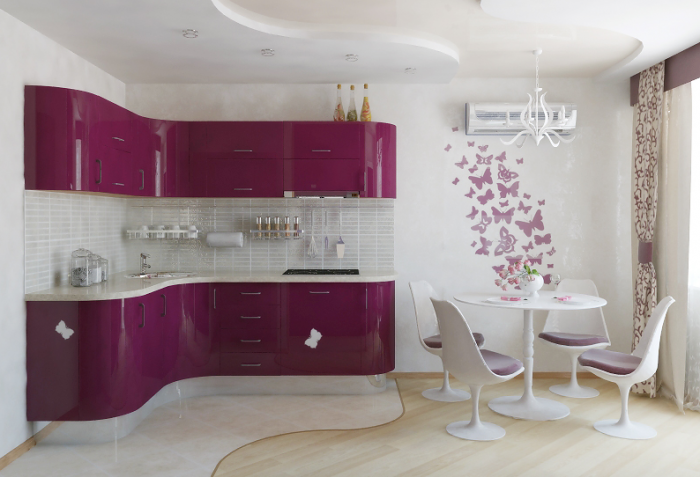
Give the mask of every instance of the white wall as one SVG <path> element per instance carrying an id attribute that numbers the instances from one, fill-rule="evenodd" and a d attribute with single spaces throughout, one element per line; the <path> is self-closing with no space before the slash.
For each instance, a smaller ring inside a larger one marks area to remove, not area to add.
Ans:
<path id="1" fill-rule="evenodd" d="M 26 372 L 25 357 L 24 248 L 23 204 L 24 174 L 23 148 L 24 84 L 37 84 L 68 87 L 92 92 L 119 104 L 124 104 L 125 85 L 121 82 L 0 10 L 0 105 L 0 187 L 2 202 L 2 220 L 5 231 L 0 239 L 0 301 L 0 456 L 3 456 L 32 435 L 32 425 L 26 421 L 25 402 Z"/>
<path id="2" fill-rule="evenodd" d="M 494 242 L 488 257 L 476 254 L 470 244 L 481 236 L 470 228 L 475 223 L 465 217 L 479 202 L 464 197 L 470 183 L 467 170 L 455 166 L 464 154 L 472 167 L 476 160 L 477 146 L 490 146 L 486 154 L 507 152 L 505 165 L 519 174 L 520 197 L 507 207 L 517 206 L 523 192 L 532 194 L 530 217 L 539 208 L 556 252 L 541 267 L 571 278 L 591 277 L 610 304 L 604 308 L 614 349 L 629 352 L 631 341 L 630 191 L 632 111 L 628 104 L 628 84 L 597 84 L 587 80 L 543 78 L 542 83 L 551 101 L 571 101 L 579 105 L 579 125 L 575 142 L 555 149 L 546 143 L 538 147 L 529 144 L 520 149 L 502 146 L 497 138 L 469 137 L 464 135 L 464 103 L 468 101 L 499 101 L 522 102 L 533 86 L 533 79 L 479 79 L 454 81 L 449 85 L 370 85 L 373 119 L 398 125 L 398 198 L 395 205 L 395 268 L 400 274 L 396 287 L 397 371 L 439 371 L 439 360 L 420 349 L 408 284 L 410 280 L 427 279 L 445 298 L 466 290 L 497 292 L 491 267 L 505 262 L 502 257 L 493 257 Z M 336 91 L 334 85 L 127 85 L 126 102 L 129 109 L 145 116 L 177 120 L 330 120 Z M 520 313 L 461 306 L 474 329 L 485 333 L 488 348 L 522 357 L 522 319 Z M 536 345 L 535 370 L 568 370 L 567 359 Z M 522 253 L 524 235 L 511 224 L 510 232 L 519 232 L 516 253 Z M 494 240 L 501 225 L 491 224 L 485 237 Z M 493 178 L 496 191 L 496 161 L 492 160 Z M 538 316 L 536 331 L 542 326 L 543 316 Z M 534 253 L 552 250 L 540 245 Z M 451 181 L 461 178 L 456 187 Z M 467 141 L 476 141 L 470 149 Z M 523 158 L 522 166 L 514 162 Z M 486 208 L 496 204 L 495 198 Z"/>

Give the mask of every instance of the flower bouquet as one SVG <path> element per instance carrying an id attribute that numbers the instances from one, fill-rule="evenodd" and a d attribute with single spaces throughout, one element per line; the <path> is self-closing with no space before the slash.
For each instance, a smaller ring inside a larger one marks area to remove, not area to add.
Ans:
<path id="1" fill-rule="evenodd" d="M 527 259 L 523 261 L 518 261 L 502 269 L 498 272 L 499 278 L 495 280 L 495 284 L 500 287 L 506 292 L 508 285 L 519 286 L 521 290 L 530 294 L 530 296 L 538 296 L 538 291 L 544 284 L 544 279 L 536 269 L 530 267 L 531 261 Z"/>

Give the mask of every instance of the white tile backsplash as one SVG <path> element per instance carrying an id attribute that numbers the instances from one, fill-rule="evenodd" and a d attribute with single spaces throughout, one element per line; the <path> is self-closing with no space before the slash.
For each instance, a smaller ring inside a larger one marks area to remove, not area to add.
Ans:
<path id="1" fill-rule="evenodd" d="M 151 270 L 172 271 L 260 271 L 293 268 L 337 268 L 394 269 L 394 199 L 205 199 L 121 198 L 64 192 L 25 191 L 25 291 L 29 293 L 68 283 L 71 251 L 84 247 L 110 260 L 110 273 L 138 270 L 140 253 L 148 253 Z M 255 217 L 260 216 L 280 217 L 282 230 L 284 218 L 287 214 L 293 220 L 297 215 L 305 235 L 299 240 L 253 240 L 250 230 L 255 228 Z M 195 225 L 201 232 L 198 239 L 127 239 L 126 230 L 139 228 L 143 225 L 152 226 Z M 206 233 L 215 232 L 243 232 L 245 239 L 243 248 L 211 248 L 206 245 Z M 345 253 L 343 259 L 337 258 L 336 245 L 341 235 L 345 245 Z M 314 259 L 307 255 L 312 235 L 316 243 L 317 255 Z"/>

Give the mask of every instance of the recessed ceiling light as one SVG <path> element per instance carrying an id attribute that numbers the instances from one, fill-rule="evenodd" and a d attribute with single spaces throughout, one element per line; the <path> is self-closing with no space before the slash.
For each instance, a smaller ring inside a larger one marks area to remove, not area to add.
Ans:
<path id="1" fill-rule="evenodd" d="M 409 68 L 405 68 L 404 73 L 407 74 L 415 74 L 416 72 L 416 68 L 412 67 L 407 67 Z"/>
<path id="2" fill-rule="evenodd" d="M 359 57 L 357 54 L 346 54 L 345 59 L 346 61 L 350 62 L 354 62 L 358 61 Z"/>
<path id="3" fill-rule="evenodd" d="M 273 49 L 262 49 L 261 51 L 261 55 L 263 56 L 270 57 L 275 55 L 275 50 Z"/>
<path id="4" fill-rule="evenodd" d="M 184 37 L 190 39 L 199 37 L 198 36 L 198 31 L 193 29 L 186 29 L 182 31 L 183 38 Z"/>

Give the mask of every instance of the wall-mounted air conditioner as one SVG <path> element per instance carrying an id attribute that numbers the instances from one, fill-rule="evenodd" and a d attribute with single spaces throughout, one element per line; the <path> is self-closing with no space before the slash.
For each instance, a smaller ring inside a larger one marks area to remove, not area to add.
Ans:
<path id="1" fill-rule="evenodd" d="M 465 103 L 465 119 L 466 123 L 465 130 L 467 135 L 485 135 L 508 136 L 516 135 L 524 129 L 519 116 L 526 107 L 527 103 Z M 560 135 L 565 137 L 573 134 L 575 129 L 577 108 L 575 104 L 569 103 L 553 103 L 547 105 L 552 109 L 553 119 L 552 128 Z M 540 106 L 538 116 L 540 124 L 544 123 L 545 115 Z M 530 115 L 534 122 L 535 116 L 534 109 Z"/>

